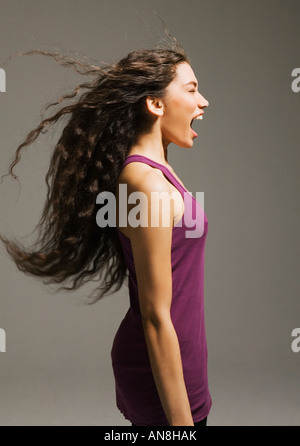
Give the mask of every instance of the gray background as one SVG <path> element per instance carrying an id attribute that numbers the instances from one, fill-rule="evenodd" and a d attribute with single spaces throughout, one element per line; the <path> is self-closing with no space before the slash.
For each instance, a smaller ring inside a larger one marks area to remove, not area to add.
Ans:
<path id="1" fill-rule="evenodd" d="M 5 61 L 14 52 L 34 49 L 57 50 L 64 54 L 79 53 L 99 61 L 113 62 L 136 48 L 157 46 L 164 37 L 163 28 L 153 9 L 165 20 L 168 28 L 184 47 L 192 59 L 192 66 L 199 81 L 199 90 L 210 102 L 203 121 L 197 124 L 199 136 L 192 149 L 169 147 L 169 161 L 190 192 L 203 191 L 209 226 L 206 248 L 205 285 L 206 322 L 209 356 L 209 379 L 213 405 L 208 421 L 208 425 L 300 425 L 300 354 L 292 351 L 292 329 L 300 326 L 298 206 L 299 186 L 299 128 L 300 94 L 291 91 L 292 69 L 300 66 L 300 2 L 288 0 L 187 0 L 183 1 L 159 0 L 51 0 L 0 0 L 0 66 L 6 70 L 7 92 L 0 94 L 1 175 L 5 174 L 17 146 L 38 123 L 44 106 L 86 79 L 44 56 L 24 56 Z M 6 330 L 7 352 L 0 355 L 0 425 L 130 425 L 116 409 L 110 351 L 114 335 L 128 307 L 128 291 L 126 287 L 92 306 L 80 306 L 79 300 L 94 288 L 89 285 L 72 295 L 61 292 L 57 294 L 36 280 L 19 272 L 1 245 L 0 250 L 1 273 L 0 327 Z M 20 196 L 17 182 L 7 177 L 0 186 L 1 219 L 0 232 L 8 236 L 14 234 L 27 244 L 35 238 L 30 233 L 39 219 L 46 192 L 44 181 L 52 148 L 62 128 L 62 123 L 25 150 L 16 171 L 21 181 Z"/>

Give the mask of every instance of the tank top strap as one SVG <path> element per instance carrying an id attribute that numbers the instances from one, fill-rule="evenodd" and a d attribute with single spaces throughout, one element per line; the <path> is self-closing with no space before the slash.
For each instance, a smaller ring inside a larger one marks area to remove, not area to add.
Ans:
<path id="1" fill-rule="evenodd" d="M 140 155 L 136 154 L 137 155 L 131 155 L 127 156 L 123 164 L 121 169 L 127 164 L 135 161 L 142 162 L 156 168 L 160 169 L 171 183 L 178 189 L 184 199 L 184 192 L 189 193 L 180 183 L 172 173 L 167 167 L 157 162 L 152 160 L 144 155 Z"/>

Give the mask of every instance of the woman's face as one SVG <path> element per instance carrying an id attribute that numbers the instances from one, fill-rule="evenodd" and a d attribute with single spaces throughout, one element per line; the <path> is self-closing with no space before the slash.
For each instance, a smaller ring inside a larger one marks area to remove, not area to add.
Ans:
<path id="1" fill-rule="evenodd" d="M 198 83 L 194 73 L 190 65 L 184 62 L 177 65 L 176 76 L 167 88 L 165 97 L 163 101 L 164 109 L 163 117 L 161 115 L 161 128 L 163 137 L 163 141 L 165 148 L 168 144 L 173 143 L 181 147 L 189 148 L 193 146 L 193 141 L 198 135 L 191 127 L 192 120 L 198 116 L 204 113 L 203 109 L 209 105 L 208 101 L 197 91 Z"/>

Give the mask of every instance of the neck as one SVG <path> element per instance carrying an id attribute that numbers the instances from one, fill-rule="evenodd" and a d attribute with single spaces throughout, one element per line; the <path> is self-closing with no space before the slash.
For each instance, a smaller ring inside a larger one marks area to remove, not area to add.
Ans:
<path id="1" fill-rule="evenodd" d="M 168 154 L 167 149 L 168 143 L 164 142 L 159 124 L 158 123 L 154 124 L 150 132 L 140 135 L 135 145 L 129 151 L 128 155 L 139 154 L 147 157 L 159 163 L 164 165 L 168 165 L 168 160 L 167 158 Z"/>

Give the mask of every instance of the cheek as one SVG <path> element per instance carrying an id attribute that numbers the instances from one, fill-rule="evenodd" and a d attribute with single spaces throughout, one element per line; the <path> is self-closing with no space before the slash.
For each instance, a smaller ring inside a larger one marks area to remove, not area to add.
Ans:
<path id="1" fill-rule="evenodd" d="M 182 117 L 186 117 L 188 120 L 191 119 L 197 105 L 192 95 L 188 96 L 185 95 L 177 98 L 174 98 L 174 112 Z"/>
<path id="2" fill-rule="evenodd" d="M 183 99 L 177 98 L 179 99 L 174 99 L 174 101 L 172 101 L 172 107 L 170 108 L 169 109 L 167 113 L 166 118 L 169 124 L 172 124 L 178 126 L 186 125 L 186 123 L 190 122 L 194 109 L 194 104 L 190 103 L 193 101 L 189 101 L 185 99 Z"/>
<path id="3" fill-rule="evenodd" d="M 165 114 L 162 123 L 162 129 L 167 139 L 172 140 L 175 144 L 182 145 L 186 138 L 190 137 L 190 122 L 195 111 L 196 106 L 193 96 L 181 95 L 180 93 L 173 96 L 166 104 Z"/>

